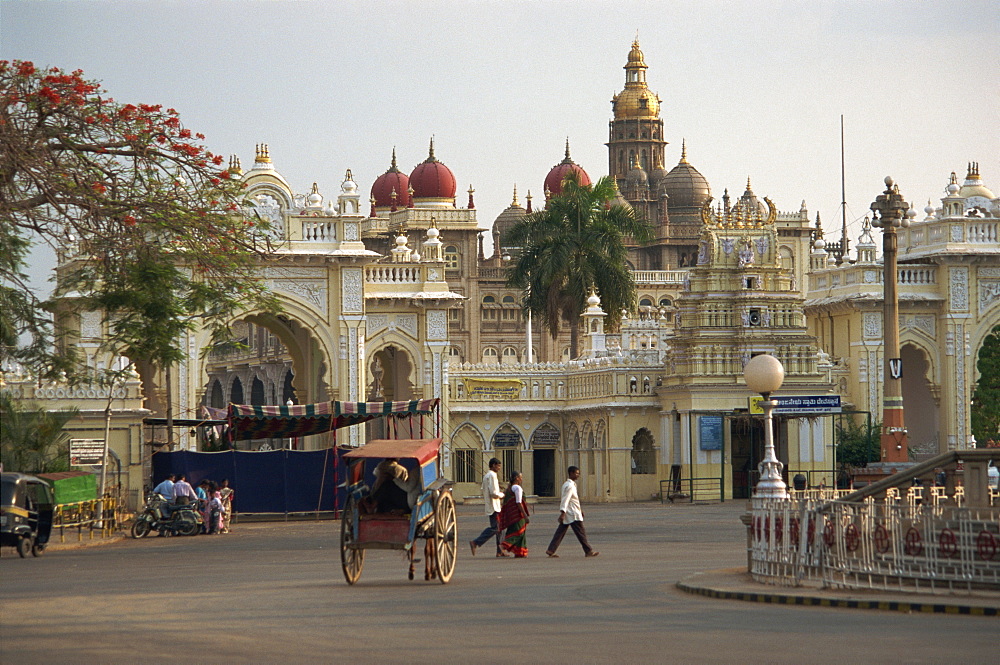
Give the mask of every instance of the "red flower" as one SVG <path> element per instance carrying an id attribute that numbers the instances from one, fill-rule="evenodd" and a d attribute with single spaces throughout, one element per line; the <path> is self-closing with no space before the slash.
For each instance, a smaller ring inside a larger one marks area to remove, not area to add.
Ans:
<path id="1" fill-rule="evenodd" d="M 92 183 L 92 189 L 97 193 L 102 194 L 106 193 L 106 186 L 99 182 Z"/>
<path id="2" fill-rule="evenodd" d="M 136 225 L 137 221 L 135 217 L 131 215 L 127 215 L 123 220 L 124 224 L 128 226 L 132 226 Z"/>

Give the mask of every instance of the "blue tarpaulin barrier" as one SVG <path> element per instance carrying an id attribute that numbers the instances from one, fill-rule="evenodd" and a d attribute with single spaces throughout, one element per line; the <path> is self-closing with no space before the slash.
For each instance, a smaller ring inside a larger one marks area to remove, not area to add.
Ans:
<path id="1" fill-rule="evenodd" d="M 227 478 L 234 491 L 233 510 L 240 513 L 298 513 L 339 510 L 344 504 L 345 489 L 337 486 L 343 483 L 343 471 L 346 467 L 339 458 L 346 450 L 332 448 L 312 451 L 277 450 L 260 452 L 242 451 L 207 452 L 178 451 L 153 453 L 152 462 L 153 487 L 171 473 L 184 473 L 192 486 L 197 486 L 204 478 L 218 483 Z"/>

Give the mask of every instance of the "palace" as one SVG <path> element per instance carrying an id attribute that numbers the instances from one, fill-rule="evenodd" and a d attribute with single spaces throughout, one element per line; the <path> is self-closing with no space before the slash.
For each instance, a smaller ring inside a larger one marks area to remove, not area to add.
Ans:
<path id="1" fill-rule="evenodd" d="M 582 320 L 583 352 L 571 358 L 568 333 L 554 339 L 522 314 L 519 292 L 506 286 L 506 267 L 515 248 L 504 245 L 505 231 L 534 209 L 530 192 L 522 205 L 517 192 L 490 225 L 481 225 L 471 186 L 459 202 L 455 176 L 430 143 L 426 158 L 408 174 L 399 169 L 394 149 L 387 170 L 372 183 L 367 202 L 348 169 L 336 195 L 293 192 L 262 143 L 248 172 L 234 157 L 229 170 L 244 181 L 255 213 L 270 221 L 276 251 L 258 269 L 284 308 L 279 316 L 249 311 L 231 327 L 240 349 L 200 354 L 209 338 L 196 330 L 179 340 L 189 357 L 169 376 L 144 371 L 113 394 L 111 444 L 130 488 L 140 488 L 148 475 L 150 445 L 138 423 L 144 415 L 165 413 L 168 397 L 179 418 L 200 418 L 203 407 L 224 408 L 228 403 L 277 404 L 345 400 L 389 401 L 442 396 L 447 447 L 442 471 L 456 481 L 458 495 L 475 496 L 488 458 L 501 457 L 507 470 L 520 469 L 528 493 L 554 497 L 566 465 L 581 466 L 580 494 L 588 501 L 648 500 L 662 492 L 715 500 L 750 496 L 763 452 L 762 426 L 742 376 L 745 363 L 756 354 L 773 354 L 786 368 L 781 396 L 837 398 L 843 411 L 880 414 L 882 277 L 874 239 L 867 225 L 850 257 L 847 238 L 828 243 L 805 207 L 783 213 L 746 183 L 742 196 L 713 199 L 709 182 L 691 163 L 683 140 L 673 169 L 665 170 L 668 146 L 658 96 L 647 87 L 645 56 L 635 41 L 626 58 L 624 87 L 613 99 L 608 138 L 608 170 L 620 191 L 614 205 L 630 206 L 656 229 L 653 243 L 629 248 L 638 294 L 638 313 L 608 334 L 599 293 L 591 293 Z M 929 203 L 923 219 L 900 231 L 899 278 L 904 399 L 912 449 L 926 454 L 969 446 L 969 399 L 977 378 L 976 353 L 1000 317 L 1000 200 L 982 184 L 977 166 L 972 164 L 962 185 L 953 172 L 940 208 Z M 777 417 L 777 451 L 789 478 L 801 474 L 813 486 L 835 482 L 834 417 L 823 410 L 791 409 Z M 40 386 L 13 370 L 5 373 L 6 390 L 53 407 L 76 404 L 83 415 L 72 436 L 103 439 L 103 411 L 110 394 L 100 387 Z M 102 328 L 100 313 L 86 313 L 72 324 L 93 367 L 113 361 L 97 354 Z M 559 193 L 567 172 L 588 184 L 591 176 L 572 159 L 568 142 L 563 157 L 543 179 L 545 200 Z M 307 441 L 253 441 L 250 447 L 326 447 L 329 437 Z M 339 443 L 362 445 L 369 433 L 355 426 Z M 60 253 L 60 271 L 73 264 L 75 247 Z M 193 449 L 195 437 L 183 430 L 177 446 Z M 484 255 L 484 234 L 492 234 L 492 256 Z"/>

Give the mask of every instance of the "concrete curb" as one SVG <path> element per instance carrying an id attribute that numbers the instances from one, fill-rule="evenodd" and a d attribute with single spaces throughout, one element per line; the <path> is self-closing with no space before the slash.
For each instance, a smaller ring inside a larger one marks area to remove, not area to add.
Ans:
<path id="1" fill-rule="evenodd" d="M 868 610 L 891 611 L 909 613 L 913 612 L 994 617 L 1000 616 L 1000 605 L 989 605 L 967 604 L 959 602 L 931 602 L 888 600 L 884 598 L 861 599 L 853 598 L 839 598 L 833 595 L 761 591 L 720 588 L 721 585 L 702 584 L 696 583 L 695 579 L 705 574 L 698 573 L 676 583 L 676 587 L 684 592 L 711 598 L 775 604 Z M 726 570 L 706 571 L 716 576 L 725 575 L 734 576 L 734 582 L 739 581 L 731 568 Z"/>

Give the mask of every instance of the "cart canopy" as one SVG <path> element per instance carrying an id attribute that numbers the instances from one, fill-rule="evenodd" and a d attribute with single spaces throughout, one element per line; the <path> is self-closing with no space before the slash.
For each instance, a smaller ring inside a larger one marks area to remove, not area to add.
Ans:
<path id="1" fill-rule="evenodd" d="M 362 447 L 350 450 L 343 456 L 348 459 L 365 458 L 378 458 L 415 459 L 421 466 L 436 458 L 443 439 L 437 438 L 435 439 L 383 439 L 370 441 Z"/>
<path id="2" fill-rule="evenodd" d="M 340 428 L 363 423 L 378 417 L 424 415 L 434 413 L 439 405 L 439 398 L 420 400 L 385 402 L 352 402 L 334 401 L 303 405 L 262 406 L 230 404 L 228 408 L 228 419 L 233 440 L 249 440 L 273 438 L 294 438 L 324 433 Z"/>

